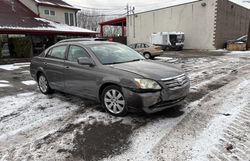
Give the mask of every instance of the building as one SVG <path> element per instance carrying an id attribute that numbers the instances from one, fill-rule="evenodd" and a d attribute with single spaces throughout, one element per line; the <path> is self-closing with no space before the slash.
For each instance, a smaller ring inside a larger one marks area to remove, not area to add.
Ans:
<path id="1" fill-rule="evenodd" d="M 46 48 L 52 45 L 58 41 L 65 38 L 70 37 L 79 37 L 77 36 L 86 37 L 91 37 L 96 36 L 97 32 L 77 27 L 75 23 L 71 26 L 64 23 L 65 21 L 62 23 L 55 21 L 50 20 L 39 16 L 42 14 L 38 14 L 28 7 L 20 2 L 23 0 L 2 0 L 0 5 L 0 51 L 11 52 L 12 45 L 9 39 L 13 39 L 16 37 L 26 37 L 31 39 L 32 43 L 32 47 L 31 56 L 39 54 Z M 58 2 L 53 11 L 55 11 L 55 16 L 52 18 L 59 21 L 61 16 L 58 11 L 63 10 L 63 15 L 67 15 L 64 13 L 69 13 L 77 11 L 76 9 L 69 7 L 63 3 L 59 5 L 60 0 L 50 0 L 53 2 Z M 41 5 L 41 1 L 36 0 L 37 5 L 39 1 L 40 10 L 47 5 Z M 46 9 L 52 11 L 51 2 Z M 0 58 L 4 55 L 9 55 L 11 56 L 15 54 L 0 54 Z M 43 1 L 44 3 L 49 1 Z"/>
<path id="2" fill-rule="evenodd" d="M 52 21 L 57 22 L 64 24 L 66 24 L 72 26 L 77 26 L 77 17 L 76 15 L 77 13 L 80 9 L 74 7 L 61 0 L 18 0 L 26 6 L 38 16 Z"/>
<path id="3" fill-rule="evenodd" d="M 234 39 L 243 35 L 246 35 L 248 30 L 250 19 L 250 10 L 232 2 L 228 0 L 190 0 L 188 2 L 162 8 L 134 14 L 127 17 L 127 28 L 128 44 L 139 42 L 150 42 L 150 35 L 155 32 L 166 32 L 179 31 L 185 33 L 185 49 L 216 49 L 223 48 L 224 44 L 227 40 Z"/>

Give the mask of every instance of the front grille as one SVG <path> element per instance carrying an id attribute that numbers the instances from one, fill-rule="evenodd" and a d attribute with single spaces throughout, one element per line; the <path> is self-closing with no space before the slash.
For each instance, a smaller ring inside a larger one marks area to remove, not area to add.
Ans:
<path id="1" fill-rule="evenodd" d="M 178 76 L 162 79 L 161 80 L 166 86 L 167 87 L 170 89 L 172 89 L 177 88 L 182 86 L 188 82 L 188 79 L 186 75 L 184 74 Z"/>

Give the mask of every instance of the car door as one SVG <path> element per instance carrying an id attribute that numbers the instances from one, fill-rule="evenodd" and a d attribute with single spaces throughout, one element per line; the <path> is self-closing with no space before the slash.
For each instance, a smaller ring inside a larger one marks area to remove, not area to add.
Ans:
<path id="1" fill-rule="evenodd" d="M 66 61 L 65 62 L 65 70 L 64 75 L 65 87 L 65 91 L 68 93 L 74 94 L 85 97 L 90 98 L 96 97 L 96 87 L 97 89 L 96 83 L 97 79 L 95 71 L 95 67 L 87 65 L 82 65 L 78 64 L 77 59 L 81 57 L 86 57 L 91 58 L 88 52 L 83 47 L 75 45 L 70 45 L 69 48 Z"/>
<path id="2" fill-rule="evenodd" d="M 59 90 L 63 90 L 64 88 L 64 80 L 63 82 L 64 76 L 64 66 L 65 56 L 67 48 L 67 45 L 59 45 L 61 46 L 57 46 L 50 49 L 46 55 L 43 61 L 43 67 L 47 78 L 50 86 L 51 86 L 51 88 Z"/>

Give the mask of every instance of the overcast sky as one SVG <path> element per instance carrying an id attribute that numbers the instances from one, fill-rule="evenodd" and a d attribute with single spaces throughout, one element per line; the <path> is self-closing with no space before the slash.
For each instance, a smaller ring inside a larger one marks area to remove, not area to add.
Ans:
<path id="1" fill-rule="evenodd" d="M 103 10 L 104 11 L 108 14 L 125 13 L 125 8 L 127 4 L 127 3 L 132 6 L 135 6 L 137 12 L 139 11 L 146 10 L 151 8 L 155 8 L 164 7 L 170 5 L 178 4 L 178 3 L 194 1 L 195 0 L 154 0 L 156 1 L 148 0 L 90 0 L 63 0 L 73 5 L 79 7 L 86 7 L 102 9 L 108 9 L 108 10 Z M 250 8 L 250 0 L 230 0 L 232 1 L 240 4 L 246 7 Z M 110 9 L 112 9 L 114 10 L 109 10 Z"/>

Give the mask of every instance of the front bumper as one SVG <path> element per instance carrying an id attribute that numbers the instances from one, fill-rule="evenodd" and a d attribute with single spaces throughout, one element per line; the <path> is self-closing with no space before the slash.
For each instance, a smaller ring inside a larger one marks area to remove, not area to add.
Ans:
<path id="1" fill-rule="evenodd" d="M 177 105 L 183 104 L 183 101 L 188 94 L 189 92 L 190 84 L 189 82 L 185 84 L 182 87 L 170 90 L 171 89 L 162 89 L 161 91 L 153 92 L 141 93 L 132 91 L 132 90 L 125 88 L 123 88 L 123 93 L 125 98 L 127 102 L 128 107 L 134 109 L 138 110 L 143 111 L 149 114 L 151 113 L 155 113 Z"/>

